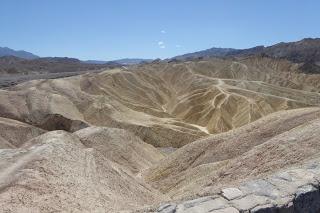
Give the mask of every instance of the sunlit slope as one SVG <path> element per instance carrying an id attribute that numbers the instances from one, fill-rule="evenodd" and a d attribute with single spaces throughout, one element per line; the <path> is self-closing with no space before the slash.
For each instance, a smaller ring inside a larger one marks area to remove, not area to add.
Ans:
<path id="1" fill-rule="evenodd" d="M 33 126 L 14 120 L 0 117 L 0 149 L 12 149 L 21 147 L 25 142 L 33 138 L 45 133 L 46 131 L 43 130 Z"/>
<path id="2" fill-rule="evenodd" d="M 162 158 L 162 154 L 150 145 L 145 143 L 131 133 L 121 129 L 99 128 L 87 128 L 73 134 L 63 131 L 51 131 L 26 142 L 22 147 L 15 149 L 1 149 L 0 162 L 0 185 L 1 189 L 0 198 L 0 209 L 6 212 L 50 212 L 54 211 L 67 212 L 71 210 L 78 212 L 118 212 L 122 210 L 134 209 L 145 205 L 149 205 L 165 198 L 166 196 L 153 189 L 140 178 L 137 174 Z M 100 139 L 102 135 L 109 135 L 105 142 Z M 105 150 L 113 151 L 113 155 L 106 154 Z M 130 141 L 123 141 L 124 137 Z"/>
<path id="3" fill-rule="evenodd" d="M 0 186 L 2 190 L 0 194 L 0 209 L 10 212 L 45 212 L 74 210 L 80 212 L 98 211 L 105 212 L 133 211 L 135 209 L 147 208 L 151 211 L 162 203 L 219 193 L 221 188 L 237 186 L 241 183 L 281 171 L 313 159 L 319 159 L 320 117 L 320 77 L 316 75 L 307 75 L 300 73 L 297 65 L 281 60 L 277 60 L 261 57 L 250 57 L 239 59 L 217 59 L 183 62 L 158 62 L 72 77 L 50 80 L 35 80 L 18 85 L 7 90 L 0 90 Z"/>
<path id="4" fill-rule="evenodd" d="M 0 90 L 0 116 L 6 117 L 26 122 L 48 130 L 63 129 L 69 131 L 74 131 L 92 125 L 124 128 L 134 133 L 146 142 L 158 147 L 180 147 L 202 137 L 215 133 L 224 132 L 244 125 L 277 111 L 318 105 L 320 101 L 320 94 L 312 91 L 318 91 L 319 77 L 312 77 L 313 84 L 309 84 L 311 78 L 294 70 L 294 64 L 284 61 L 269 61 L 270 59 L 249 59 L 243 61 L 215 59 L 208 61 L 202 61 L 178 63 L 154 63 L 133 67 L 129 69 L 107 71 L 97 74 L 92 74 L 53 80 L 35 80 L 14 87 L 7 91 Z M 295 79 L 305 78 L 306 85 Z"/>
<path id="5" fill-rule="evenodd" d="M 320 145 L 319 139 L 320 135 L 320 108 L 305 108 L 278 112 L 272 114 L 232 131 L 215 135 L 201 140 L 196 141 L 181 148 L 145 172 L 146 181 L 155 188 L 175 198 L 181 198 L 186 196 L 210 194 L 224 186 L 229 186 L 246 180 L 264 176 L 289 167 L 295 164 L 302 164 L 306 160 L 320 157 L 319 149 Z"/>

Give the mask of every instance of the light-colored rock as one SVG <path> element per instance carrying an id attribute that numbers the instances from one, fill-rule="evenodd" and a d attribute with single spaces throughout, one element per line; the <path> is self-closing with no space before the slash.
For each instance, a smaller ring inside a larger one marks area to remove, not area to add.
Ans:
<path id="1" fill-rule="evenodd" d="M 203 201 L 203 200 L 196 199 L 198 200 L 194 200 L 199 202 L 192 202 L 192 205 L 187 205 L 187 206 L 183 204 L 183 208 L 181 207 L 177 208 L 177 213 L 200 213 L 211 212 L 214 210 L 222 209 L 223 208 L 227 207 L 227 202 L 225 199 L 221 198 L 214 198 L 216 199 L 211 199 Z M 191 207 L 188 207 L 189 206 Z"/>
<path id="2" fill-rule="evenodd" d="M 307 212 L 316 213 L 320 210 L 320 184 L 317 180 L 320 176 L 320 174 L 315 172 L 311 173 L 317 166 L 315 166 L 316 162 L 320 162 L 320 158 L 316 158 L 308 162 L 306 162 L 301 166 L 288 169 L 263 178 L 245 182 L 234 188 L 225 188 L 219 193 L 211 196 L 212 198 L 220 195 L 226 198 L 229 196 L 229 201 L 225 200 L 226 204 L 223 208 L 219 203 L 214 207 L 218 209 L 211 211 L 216 213 L 221 212 L 235 212 L 270 213 L 303 213 Z M 188 205 L 192 208 L 185 208 L 184 204 L 179 204 L 180 207 L 178 212 L 206 212 L 213 207 L 209 197 L 203 197 L 192 200 L 181 202 Z M 210 208 L 201 208 L 202 202 L 207 205 L 203 205 L 206 207 L 210 206 Z M 233 196 L 235 192 L 242 195 L 237 197 Z M 214 199 L 218 200 L 219 198 Z"/>
<path id="3" fill-rule="evenodd" d="M 249 210 L 257 206 L 262 205 L 268 204 L 270 201 L 267 197 L 251 194 L 239 199 L 233 200 L 231 201 L 231 205 L 236 208 L 243 211 L 245 210 Z"/>
<path id="4" fill-rule="evenodd" d="M 214 198 L 209 196 L 207 197 L 203 197 L 199 198 L 184 202 L 181 204 L 185 207 L 183 208 L 190 208 L 192 207 L 208 201 L 212 201 Z"/>
<path id="5" fill-rule="evenodd" d="M 226 188 L 221 190 L 222 196 L 229 200 L 232 200 L 243 196 L 242 190 L 241 192 L 238 188 Z"/>
<path id="6" fill-rule="evenodd" d="M 250 193 L 254 192 L 255 195 L 268 197 L 269 198 L 275 200 L 283 194 L 273 185 L 265 180 L 261 180 L 261 179 L 259 180 L 255 180 L 244 183 L 240 188 L 244 193 Z"/>
<path id="7" fill-rule="evenodd" d="M 267 205 L 261 205 L 256 207 L 251 210 L 250 209 L 250 213 L 277 213 L 277 209 L 273 206 L 275 205 L 269 204 L 265 204 Z"/>
<path id="8" fill-rule="evenodd" d="M 240 212 L 236 209 L 232 207 L 227 207 L 227 208 L 216 210 L 209 212 L 212 213 L 238 213 Z"/>
<path id="9" fill-rule="evenodd" d="M 316 175 L 313 173 L 305 169 L 293 169 L 295 170 L 291 170 L 278 173 L 268 178 L 268 181 L 275 186 L 284 194 L 286 193 L 288 196 L 291 195 L 295 194 L 298 189 L 298 187 L 305 185 L 315 183 L 315 185 L 317 181 L 315 177 Z"/>
<path id="10" fill-rule="evenodd" d="M 157 211 L 161 213 L 175 213 L 176 211 L 176 205 L 174 204 L 165 204 L 161 206 L 160 206 Z"/>

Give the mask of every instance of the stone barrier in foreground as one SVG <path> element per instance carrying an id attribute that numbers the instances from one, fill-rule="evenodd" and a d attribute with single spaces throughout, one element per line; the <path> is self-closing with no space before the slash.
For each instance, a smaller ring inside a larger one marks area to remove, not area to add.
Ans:
<path id="1" fill-rule="evenodd" d="M 310 162 L 302 166 L 282 171 L 265 178 L 249 181 L 242 184 L 237 187 L 229 188 L 224 188 L 220 193 L 211 196 L 203 197 L 179 203 L 172 203 L 161 205 L 157 210 L 157 212 L 166 213 L 203 213 L 207 212 L 214 213 L 240 213 L 244 212 L 261 213 L 316 213 L 320 212 L 320 158 L 319 160 Z"/>

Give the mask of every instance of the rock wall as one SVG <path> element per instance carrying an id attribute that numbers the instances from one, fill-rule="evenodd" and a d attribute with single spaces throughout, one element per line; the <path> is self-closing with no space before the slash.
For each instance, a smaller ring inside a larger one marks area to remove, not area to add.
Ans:
<path id="1" fill-rule="evenodd" d="M 240 213 L 244 212 L 261 213 L 315 213 L 320 212 L 320 163 L 320 158 L 307 163 L 302 166 L 279 172 L 271 176 L 246 182 L 236 187 L 222 189 L 219 193 L 211 196 L 203 197 L 179 203 L 171 203 L 160 206 L 157 210 L 157 212 L 166 213 L 203 213 L 207 212 L 216 213 Z"/>

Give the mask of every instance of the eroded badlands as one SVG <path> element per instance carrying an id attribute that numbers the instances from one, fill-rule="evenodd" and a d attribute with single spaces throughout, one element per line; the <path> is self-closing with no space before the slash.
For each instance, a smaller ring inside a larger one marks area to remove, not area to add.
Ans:
<path id="1" fill-rule="evenodd" d="M 108 70 L 103 72 L 50 80 L 34 80 L 0 91 L 0 188 L 0 208 L 7 212 L 46 212 L 63 211 L 88 212 L 157 211 L 162 204 L 171 203 L 179 203 L 201 197 L 214 196 L 226 188 L 239 187 L 243 184 L 300 166 L 305 166 L 309 161 L 318 162 L 320 151 L 320 76 L 300 73 L 298 66 L 287 61 L 262 57 L 249 57 L 240 59 L 213 59 L 184 62 L 157 62 L 120 69 Z M 270 197 L 265 204 L 276 205 L 279 197 Z M 252 210 L 256 206 L 245 209 L 231 205 L 224 208 L 234 208 L 238 211 Z M 187 211 L 187 207 L 182 209 L 174 207 L 172 211 Z"/>

